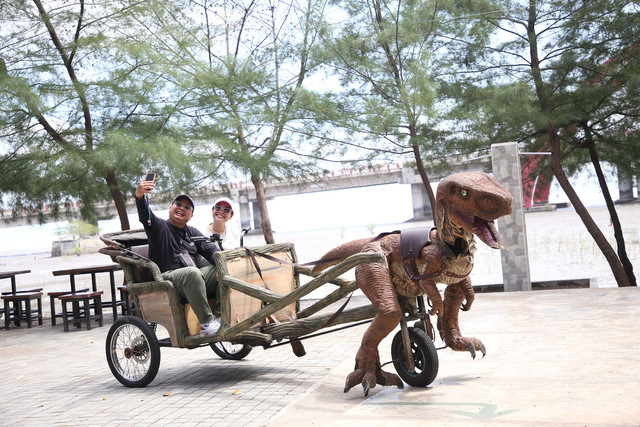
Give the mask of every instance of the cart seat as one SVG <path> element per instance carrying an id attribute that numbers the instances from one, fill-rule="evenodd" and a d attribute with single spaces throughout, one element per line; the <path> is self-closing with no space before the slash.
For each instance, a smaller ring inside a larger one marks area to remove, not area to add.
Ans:
<path id="1" fill-rule="evenodd" d="M 132 269 L 132 271 L 134 278 L 134 282 L 137 283 L 152 281 L 153 279 L 150 269 L 135 265 Z M 149 247 L 148 245 L 140 245 L 138 246 L 131 246 L 130 250 L 143 258 L 148 259 Z"/>

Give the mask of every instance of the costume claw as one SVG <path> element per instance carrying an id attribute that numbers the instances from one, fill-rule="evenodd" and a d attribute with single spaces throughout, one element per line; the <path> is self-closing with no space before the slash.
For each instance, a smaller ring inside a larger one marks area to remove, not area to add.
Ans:
<path id="1" fill-rule="evenodd" d="M 387 386 L 395 385 L 397 388 L 402 389 L 404 388 L 404 383 L 400 377 L 395 374 L 389 373 L 381 370 L 379 364 L 377 367 L 377 384 Z"/>
<path id="2" fill-rule="evenodd" d="M 346 380 L 345 383 L 344 393 L 346 393 L 353 387 L 361 382 L 364 375 L 364 371 L 363 369 L 359 369 L 357 368 L 358 364 L 356 362 L 356 367 L 354 371 L 348 375 Z"/>
<path id="3" fill-rule="evenodd" d="M 482 353 L 482 357 L 484 358 L 486 354 L 486 348 L 483 343 L 478 340 L 476 341 L 478 341 L 477 345 L 472 341 L 467 344 L 466 350 L 470 352 L 472 359 L 476 359 L 476 350 L 478 350 Z"/>
<path id="4" fill-rule="evenodd" d="M 370 385 L 371 381 L 369 379 L 365 379 L 367 380 L 364 380 L 362 385 L 363 385 L 364 392 L 363 396 L 368 398 L 368 394 L 370 389 Z"/>
<path id="5" fill-rule="evenodd" d="M 475 349 L 474 344 L 470 342 L 467 347 L 467 350 L 470 352 L 472 359 L 475 359 L 476 355 L 476 353 Z"/>

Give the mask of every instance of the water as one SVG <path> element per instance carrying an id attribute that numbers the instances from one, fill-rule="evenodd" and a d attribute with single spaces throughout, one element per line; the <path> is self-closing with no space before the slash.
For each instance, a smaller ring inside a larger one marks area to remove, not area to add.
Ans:
<path id="1" fill-rule="evenodd" d="M 301 232 L 322 229 L 340 229 L 346 231 L 351 228 L 362 227 L 379 229 L 383 225 L 389 225 L 383 228 L 393 228 L 393 224 L 399 224 L 412 218 L 413 214 L 410 184 L 390 184 L 385 185 L 278 197 L 267 202 L 273 230 L 277 233 Z M 62 221 L 57 223 L 14 227 L 0 228 L 0 257 L 50 252 L 53 241 L 60 240 L 60 231 L 68 222 Z M 585 172 L 572 179 L 572 184 L 587 207 L 604 206 L 604 199 L 591 174 Z M 204 232 L 211 221 L 211 205 L 198 205 L 190 224 Z M 100 234 L 120 230 L 119 219 L 114 219 L 100 221 L 98 225 Z M 550 203 L 564 203 L 568 200 L 555 180 L 551 188 Z M 141 227 L 136 212 L 129 214 L 129 219 L 132 229 Z M 608 177 L 611 184 L 609 189 L 615 200 L 618 196 L 617 181 Z M 167 218 L 168 209 L 157 209 L 153 211 L 158 217 Z M 239 228 L 239 213 L 228 223 Z"/>

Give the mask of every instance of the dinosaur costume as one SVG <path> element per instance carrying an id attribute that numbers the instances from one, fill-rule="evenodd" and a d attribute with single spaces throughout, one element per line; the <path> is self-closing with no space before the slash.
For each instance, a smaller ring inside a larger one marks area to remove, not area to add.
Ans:
<path id="1" fill-rule="evenodd" d="M 363 386 L 365 397 L 376 384 L 403 387 L 403 382 L 397 375 L 381 371 L 377 345 L 399 324 L 403 313 L 397 296 L 414 297 L 426 294 L 432 302 L 431 315 L 437 314 L 439 333 L 446 345 L 456 351 L 469 351 L 475 359 L 476 350 L 486 354 L 485 347 L 479 339 L 461 336 L 458 320 L 458 309 L 468 310 L 474 301 L 474 292 L 468 276 L 473 268 L 473 257 L 476 249 L 474 235 L 493 249 L 501 248 L 501 241 L 493 222 L 497 218 L 511 213 L 512 198 L 508 191 L 492 177 L 482 172 L 452 174 L 440 182 L 437 189 L 435 227 L 424 240 L 426 244 L 418 250 L 417 256 L 411 260 L 402 259 L 399 243 L 401 237 L 397 234 L 389 234 L 382 237 L 357 240 L 345 243 L 331 250 L 320 259 L 328 262 L 315 265 L 313 275 L 353 254 L 361 252 L 381 252 L 386 254 L 388 266 L 377 263 L 358 265 L 355 272 L 357 284 L 378 311 L 364 335 L 356 357 L 355 370 L 346 378 L 345 393 L 360 382 Z M 448 285 L 444 293 L 444 302 L 436 286 L 436 282 Z"/>

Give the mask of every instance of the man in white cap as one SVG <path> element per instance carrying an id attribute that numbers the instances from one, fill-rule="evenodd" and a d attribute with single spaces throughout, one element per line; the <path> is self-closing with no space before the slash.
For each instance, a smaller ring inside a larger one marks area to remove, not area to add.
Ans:
<path id="1" fill-rule="evenodd" d="M 208 297 L 216 297 L 218 287 L 214 259 L 214 255 L 219 249 L 216 245 L 205 241 L 192 242 L 191 237 L 204 235 L 194 227 L 188 226 L 187 222 L 192 218 L 195 205 L 193 201 L 188 195 L 182 194 L 176 197 L 170 207 L 168 220 L 157 218 L 152 212 L 144 195 L 153 191 L 156 182 L 143 180 L 139 184 L 135 192 L 136 204 L 140 221 L 143 225 L 149 241 L 149 259 L 157 264 L 164 279 L 171 281 L 180 295 L 188 301 L 202 326 L 201 333 L 205 335 L 216 333 L 220 326 L 220 318 L 214 315 L 208 303 Z"/>

